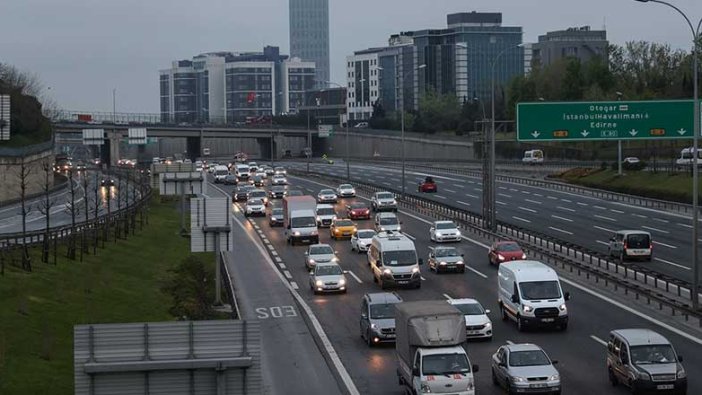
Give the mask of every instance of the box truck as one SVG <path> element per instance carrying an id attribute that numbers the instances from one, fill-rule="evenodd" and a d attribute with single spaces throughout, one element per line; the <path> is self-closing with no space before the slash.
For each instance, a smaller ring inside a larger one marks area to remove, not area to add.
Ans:
<path id="1" fill-rule="evenodd" d="M 284 225 L 286 241 L 290 244 L 294 245 L 299 242 L 308 242 L 314 244 L 319 243 L 319 236 L 317 228 L 316 215 L 316 201 L 314 197 L 310 196 L 288 196 L 283 199 Z"/>

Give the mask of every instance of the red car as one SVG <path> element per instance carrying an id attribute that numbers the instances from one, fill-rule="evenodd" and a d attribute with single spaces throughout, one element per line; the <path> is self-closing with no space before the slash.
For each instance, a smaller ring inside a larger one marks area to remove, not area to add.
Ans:
<path id="1" fill-rule="evenodd" d="M 492 265 L 498 265 L 502 262 L 527 259 L 526 254 L 522 250 L 518 243 L 511 241 L 501 241 L 493 243 L 488 254 L 489 263 Z"/>
<path id="2" fill-rule="evenodd" d="M 418 188 L 418 192 L 423 193 L 436 193 L 437 191 L 437 186 L 432 177 L 426 177 L 424 181 L 419 184 Z"/>
<path id="3" fill-rule="evenodd" d="M 347 217 L 351 219 L 370 219 L 371 215 L 370 212 L 370 208 L 364 203 L 360 202 L 356 202 L 351 204 L 346 207 L 347 211 Z"/>

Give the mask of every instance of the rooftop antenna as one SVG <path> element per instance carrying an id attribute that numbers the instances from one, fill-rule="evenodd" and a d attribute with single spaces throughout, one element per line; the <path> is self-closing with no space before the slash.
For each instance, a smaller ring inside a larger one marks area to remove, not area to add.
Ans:
<path id="1" fill-rule="evenodd" d="M 606 16 L 603 16 L 603 30 L 607 31 L 606 30 Z"/>

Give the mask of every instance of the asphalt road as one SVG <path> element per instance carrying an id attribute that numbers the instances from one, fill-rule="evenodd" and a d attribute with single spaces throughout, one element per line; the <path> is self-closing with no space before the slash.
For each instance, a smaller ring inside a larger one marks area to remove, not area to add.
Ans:
<path id="1" fill-rule="evenodd" d="M 496 191 L 497 215 L 499 220 L 539 232 L 603 253 L 608 253 L 608 241 L 615 231 L 627 229 L 645 230 L 652 234 L 654 245 L 653 261 L 638 264 L 657 272 L 688 282 L 692 282 L 692 266 L 690 261 L 692 238 L 692 219 L 684 215 L 634 206 L 571 193 L 524 185 L 498 182 Z M 438 185 L 438 193 L 420 195 L 444 204 L 478 213 L 482 212 L 482 181 L 478 178 L 458 175 L 437 173 L 431 174 L 421 171 L 406 171 L 406 192 L 417 195 L 417 184 L 427 175 L 433 176 Z M 401 190 L 401 173 L 400 169 L 351 164 L 351 180 L 361 180 Z M 346 178 L 346 164 L 329 165 L 316 163 L 311 166 L 316 171 Z M 306 169 L 305 163 L 286 163 L 291 168 Z"/>
<path id="2" fill-rule="evenodd" d="M 689 394 L 702 393 L 702 377 L 693 373 L 702 371 L 702 354 L 693 351 L 702 349 L 702 339 L 684 336 L 593 296 L 582 288 L 564 283 L 564 289 L 571 292 L 572 299 L 569 303 L 570 323 L 567 332 L 550 331 L 518 332 L 514 323 L 501 321 L 498 312 L 496 289 L 496 269 L 488 265 L 486 246 L 465 240 L 454 245 L 465 255 L 469 268 L 465 274 L 435 274 L 422 266 L 423 283 L 420 290 L 397 290 L 404 300 L 429 300 L 470 297 L 480 300 L 484 306 L 492 311 L 494 338 L 491 342 L 471 342 L 467 346 L 471 362 L 480 366 L 480 370 L 476 375 L 477 392 L 481 394 L 502 394 L 502 390 L 492 386 L 489 363 L 491 355 L 500 344 L 530 342 L 540 345 L 554 359 L 559 361 L 558 369 L 563 381 L 563 394 L 627 394 L 624 388 L 613 389 L 608 382 L 605 366 L 605 347 L 602 343 L 613 329 L 637 327 L 652 328 L 667 337 L 685 358 L 685 366 L 689 374 Z M 295 284 L 320 321 L 360 392 L 364 394 L 402 394 L 395 372 L 397 362 L 392 345 L 369 349 L 359 333 L 360 302 L 363 294 L 380 290 L 379 286 L 373 283 L 365 255 L 351 252 L 349 241 L 331 241 L 325 229 L 321 229 L 321 242 L 330 244 L 339 252 L 340 264 L 348 272 L 349 290 L 347 294 L 315 296 L 309 288 L 308 275 L 303 263 L 305 247 L 293 247 L 286 244 L 281 228 L 270 228 L 265 218 L 257 218 L 252 221 L 261 228 L 286 266 L 291 282 Z M 403 229 L 414 240 L 419 255 L 426 258 L 431 243 L 428 238 L 429 221 L 415 214 L 400 212 Z M 315 182 L 289 176 L 293 188 L 315 195 L 323 186 Z M 372 228 L 372 221 L 357 221 L 359 228 Z M 384 169 L 378 169 L 368 176 L 376 177 L 386 173 Z M 337 205 L 337 211 L 342 212 L 344 204 L 355 199 L 348 199 Z M 232 187 L 222 187 L 230 192 Z"/>
<path id="3" fill-rule="evenodd" d="M 71 197 L 70 190 L 67 186 L 65 190 L 59 191 L 51 195 L 50 222 L 50 227 L 58 227 L 71 224 L 72 220 L 70 209 Z M 120 188 L 126 189 L 125 181 L 120 185 L 116 177 L 116 185 L 112 187 L 103 187 L 99 186 L 100 178 L 98 177 L 97 186 L 98 212 L 99 216 L 106 214 L 108 210 L 108 202 L 110 211 L 116 211 L 119 206 L 117 199 L 121 198 L 122 207 L 126 204 L 126 197 L 124 193 L 120 193 Z M 0 208 L 0 235 L 18 233 L 22 231 L 21 203 L 17 203 Z M 42 214 L 41 210 L 44 198 L 37 198 L 27 202 L 27 206 L 29 210 L 26 220 L 27 232 L 42 230 L 46 228 L 46 215 Z M 85 220 L 85 194 L 83 182 L 84 174 L 78 174 L 74 177 L 76 208 L 76 222 Z M 87 175 L 87 195 L 90 218 L 94 218 L 96 180 L 94 172 Z M 129 200 L 133 199 L 133 189 L 130 183 Z"/>

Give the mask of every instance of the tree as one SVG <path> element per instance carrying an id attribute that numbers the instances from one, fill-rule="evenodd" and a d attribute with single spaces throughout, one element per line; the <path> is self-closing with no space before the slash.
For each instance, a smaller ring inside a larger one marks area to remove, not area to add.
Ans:
<path id="1" fill-rule="evenodd" d="M 49 256 L 51 240 L 50 231 L 50 225 L 51 221 L 50 217 L 51 213 L 51 208 L 55 206 L 56 204 L 55 200 L 51 198 L 51 189 L 53 182 L 53 168 L 50 160 L 46 160 L 42 162 L 42 170 L 44 173 L 44 182 L 42 188 L 43 196 L 43 200 L 38 203 L 38 211 L 45 216 L 45 229 L 42 246 L 42 262 L 47 263 L 49 262 Z"/>
<path id="2" fill-rule="evenodd" d="M 431 89 L 425 92 L 420 98 L 419 105 L 419 118 L 417 123 L 415 124 L 415 131 L 434 133 L 438 131 L 453 130 L 457 128 L 459 121 L 461 109 L 458 99 L 454 94 L 438 94 L 435 90 Z M 416 130 L 419 126 L 424 130 Z"/>
<path id="3" fill-rule="evenodd" d="M 585 78 L 582 69 L 580 60 L 576 58 L 569 58 L 567 62 L 566 71 L 563 81 L 563 89 L 561 97 L 563 100 L 570 101 L 577 101 L 582 100 L 585 83 Z"/>
<path id="4" fill-rule="evenodd" d="M 191 255 L 183 260 L 176 268 L 171 270 L 172 276 L 164 285 L 162 290 L 173 298 L 173 304 L 169 310 L 172 315 L 179 318 L 190 320 L 204 320 L 212 318 L 214 312 L 212 307 L 215 301 L 213 286 L 214 273 L 213 269 L 209 267 L 198 257 Z"/>
<path id="5" fill-rule="evenodd" d="M 30 176 L 32 172 L 32 168 L 27 165 L 25 156 L 20 159 L 20 166 L 18 174 L 20 191 L 21 214 L 22 228 L 22 268 L 27 271 L 32 271 L 31 262 L 28 249 L 26 236 L 27 230 L 27 216 L 32 210 L 31 205 L 27 205 L 27 189 Z"/>
<path id="6" fill-rule="evenodd" d="M 69 200 L 65 203 L 65 211 L 71 215 L 71 231 L 68 240 L 67 258 L 74 260 L 76 257 L 76 219 L 80 212 L 80 206 L 76 199 L 76 188 L 74 180 L 74 174 L 73 169 L 68 169 L 69 195 Z"/>

